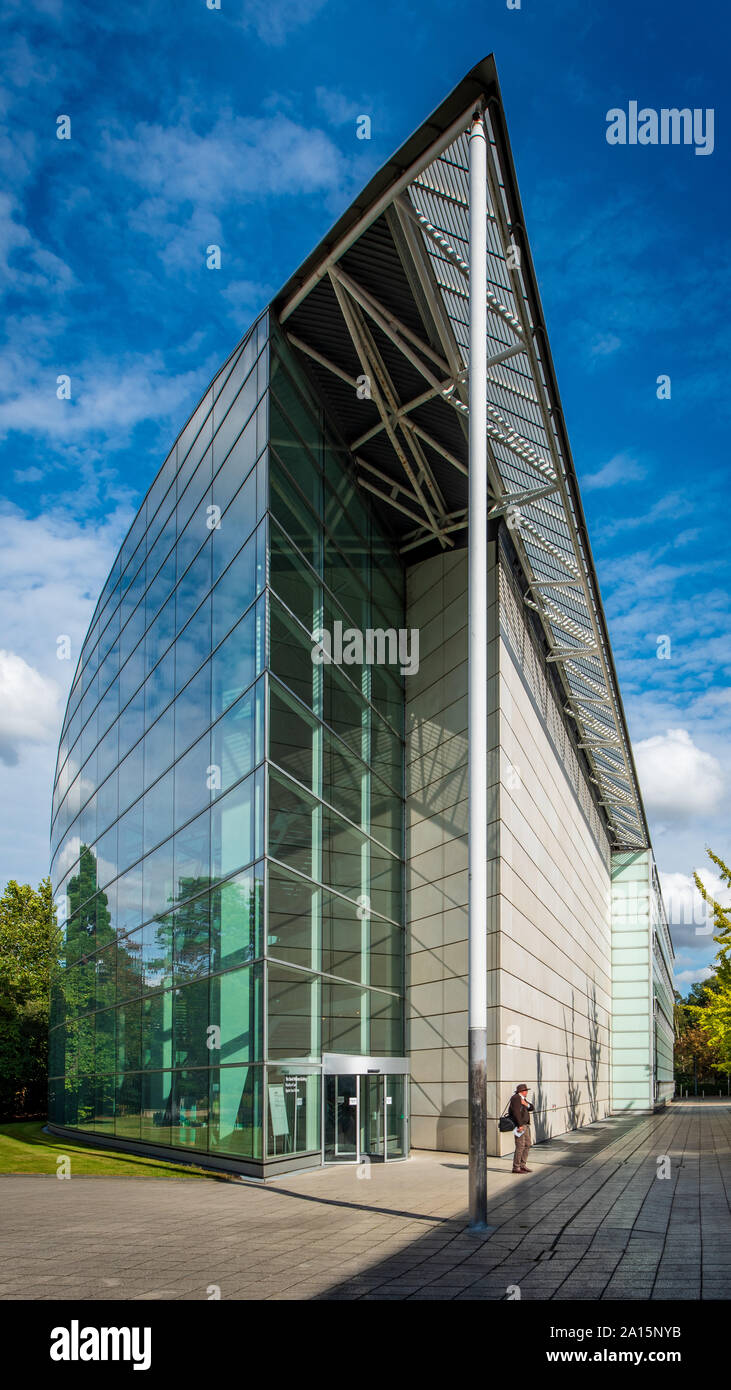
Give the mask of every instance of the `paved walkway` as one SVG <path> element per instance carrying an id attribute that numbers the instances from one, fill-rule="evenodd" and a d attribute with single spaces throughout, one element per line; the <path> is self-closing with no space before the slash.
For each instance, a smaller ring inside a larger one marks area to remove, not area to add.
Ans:
<path id="1" fill-rule="evenodd" d="M 531 1149 L 531 1175 L 513 1177 L 509 1160 L 489 1160 L 490 1233 L 476 1237 L 465 1228 L 466 1163 L 464 1156 L 420 1152 L 406 1164 L 372 1165 L 370 1180 L 359 1179 L 354 1168 L 319 1170 L 263 1185 L 243 1182 L 31 1176 L 0 1176 L 0 1203 L 3 1209 L 0 1279 L 1 1299 L 165 1299 L 502 1300 L 520 1295 L 523 1300 L 727 1299 L 731 1290 L 731 1248 L 729 1215 L 731 1108 L 727 1100 L 685 1101 L 651 1117 L 610 1119 Z"/>

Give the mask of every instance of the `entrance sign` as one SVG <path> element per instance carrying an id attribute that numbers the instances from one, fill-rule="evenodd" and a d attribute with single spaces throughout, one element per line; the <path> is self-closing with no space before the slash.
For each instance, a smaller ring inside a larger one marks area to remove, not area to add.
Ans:
<path id="1" fill-rule="evenodd" d="M 269 1085 L 269 1106 L 273 1137 L 289 1136 L 289 1129 L 283 1085 Z"/>

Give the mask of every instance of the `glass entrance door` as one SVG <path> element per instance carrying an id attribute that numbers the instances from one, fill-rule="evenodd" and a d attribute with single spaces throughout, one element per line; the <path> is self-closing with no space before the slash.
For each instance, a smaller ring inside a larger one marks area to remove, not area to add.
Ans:
<path id="1" fill-rule="evenodd" d="M 404 1158 L 408 1151 L 407 1130 L 407 1077 L 401 1074 L 384 1076 L 384 1158 L 389 1159 Z"/>
<path id="2" fill-rule="evenodd" d="M 373 1161 L 385 1161 L 384 1128 L 384 1077 L 380 1075 L 369 1075 L 361 1077 L 361 1154 Z"/>
<path id="3" fill-rule="evenodd" d="M 364 1075 L 325 1075 L 323 1092 L 324 1106 L 324 1162 L 381 1162 L 405 1157 L 408 1152 L 406 1102 L 408 1093 L 406 1076 L 401 1074 L 368 1073 Z"/>
<path id="4" fill-rule="evenodd" d="M 327 1075 L 325 1079 L 324 1098 L 324 1137 L 324 1162 L 358 1162 L 359 1104 L 359 1077 L 352 1075 L 337 1076 Z"/>

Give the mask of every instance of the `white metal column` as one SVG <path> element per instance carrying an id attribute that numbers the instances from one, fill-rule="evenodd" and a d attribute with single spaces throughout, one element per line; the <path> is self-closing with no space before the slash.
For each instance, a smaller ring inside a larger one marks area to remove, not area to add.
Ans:
<path id="1" fill-rule="evenodd" d="M 469 1199 L 470 1225 L 474 1229 L 485 1227 L 487 1212 L 486 1168 L 487 1154 L 487 665 L 487 426 L 486 393 L 487 332 L 487 151 L 484 119 L 481 110 L 473 116 L 469 139 L 470 194 L 469 225 L 469 537 L 468 761 L 469 767 L 469 986 L 468 1009 L 469 1100 Z"/>

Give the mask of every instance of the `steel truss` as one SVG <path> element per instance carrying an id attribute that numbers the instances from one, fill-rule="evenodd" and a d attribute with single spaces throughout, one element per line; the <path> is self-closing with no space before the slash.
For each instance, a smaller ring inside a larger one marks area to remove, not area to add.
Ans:
<path id="1" fill-rule="evenodd" d="M 325 258 L 279 315 L 283 324 L 321 278 L 328 277 L 379 419 L 350 443 L 360 485 L 382 503 L 415 523 L 401 543 L 406 554 L 435 541 L 446 551 L 467 526 L 467 510 L 449 511 L 435 476 L 432 460 L 436 455 L 464 476 L 468 419 L 470 238 L 468 134 L 473 108 L 392 189 Z M 487 353 L 485 375 L 490 517 L 506 519 L 527 582 L 523 601 L 536 613 L 547 642 L 547 659 L 559 670 L 567 711 L 573 722 L 617 846 L 644 847 L 649 839 L 591 558 L 576 512 L 573 467 L 565 452 L 549 388 L 541 336 L 535 325 L 524 270 L 530 255 L 523 227 L 511 224 L 506 173 L 489 110 L 484 114 L 487 149 L 487 292 Z M 436 337 L 427 342 L 339 263 L 358 236 L 383 213 L 402 259 L 416 279 Z M 459 418 L 465 437 L 464 459 L 447 447 L 413 415 L 428 401 Z M 401 400 L 376 340 L 377 330 L 424 380 L 424 390 L 408 400 Z M 356 390 L 358 382 L 341 366 L 291 332 L 291 345 Z M 394 477 L 363 456 L 363 449 L 378 436 L 387 440 L 394 460 Z"/>

